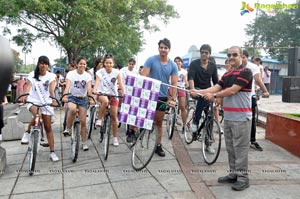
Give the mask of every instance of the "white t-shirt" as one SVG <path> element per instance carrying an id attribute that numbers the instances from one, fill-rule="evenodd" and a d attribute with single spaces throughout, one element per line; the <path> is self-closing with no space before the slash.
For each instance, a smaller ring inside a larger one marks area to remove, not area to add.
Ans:
<path id="1" fill-rule="evenodd" d="M 53 73 L 47 71 L 45 75 L 43 76 L 39 76 L 39 81 L 34 78 L 34 71 L 33 71 L 29 73 L 28 77 L 28 81 L 30 81 L 32 85 L 30 90 L 29 93 L 27 100 L 36 103 L 42 103 L 40 104 L 51 103 L 52 101 L 53 100 L 49 97 L 50 95 L 50 83 L 54 81 L 56 81 L 56 75 Z"/>
<path id="2" fill-rule="evenodd" d="M 134 69 L 131 71 L 129 71 L 128 67 L 123 67 L 120 71 L 122 75 L 122 79 L 124 83 L 125 83 L 125 82 L 127 75 L 131 73 L 135 75 L 139 75 L 139 72 L 138 71 Z"/>
<path id="3" fill-rule="evenodd" d="M 99 78 L 100 80 L 100 84 L 98 85 L 97 92 L 105 93 L 107 94 L 114 95 L 118 95 L 117 89 L 118 91 L 117 77 L 120 73 L 120 71 L 116 69 L 113 68 L 111 72 L 112 73 L 107 73 L 105 68 L 101 68 L 103 69 L 98 70 L 96 74 Z"/>
<path id="4" fill-rule="evenodd" d="M 251 70 L 253 77 L 257 74 L 261 73 L 260 72 L 260 70 L 258 66 L 250 62 L 247 62 L 246 68 L 249 68 Z M 252 88 L 251 95 L 255 95 L 255 81 L 253 78 L 252 84 Z"/>
<path id="5" fill-rule="evenodd" d="M 73 70 L 73 71 L 68 72 L 66 79 L 69 79 L 71 82 L 69 93 L 70 93 L 75 96 L 82 96 L 82 97 L 87 95 L 87 86 L 89 81 L 91 81 L 91 75 L 85 71 L 81 74 L 77 73 L 77 70 Z"/>
<path id="6" fill-rule="evenodd" d="M 48 96 L 50 96 L 50 83 L 57 80 L 56 79 L 56 75 L 47 71 L 45 75 L 43 76 L 39 76 L 39 81 L 34 78 L 34 71 L 33 71 L 29 73 L 28 77 L 28 81 L 30 81 L 32 85 L 27 100 L 34 103 L 41 104 L 47 104 L 52 102 L 52 99 Z M 47 106 L 39 108 L 41 109 L 42 114 L 47 115 L 54 115 L 54 112 L 53 107 Z M 28 109 L 33 105 L 29 104 L 28 103 L 27 107 Z"/>
<path id="7" fill-rule="evenodd" d="M 178 70 L 178 87 L 185 88 L 185 76 L 187 75 L 187 71 L 184 69 L 180 69 L 182 70 Z"/>

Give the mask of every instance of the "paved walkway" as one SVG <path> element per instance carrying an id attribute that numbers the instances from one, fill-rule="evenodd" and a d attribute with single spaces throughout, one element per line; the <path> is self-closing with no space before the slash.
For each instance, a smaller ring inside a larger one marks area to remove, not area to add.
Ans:
<path id="1" fill-rule="evenodd" d="M 175 134 L 174 138 L 172 141 L 176 156 L 185 175 L 188 181 L 198 198 L 212 199 L 216 198 L 221 199 L 230 199 L 234 198 L 245 199 L 256 198 L 271 199 L 275 198 L 280 199 L 291 199 L 300 198 L 300 161 L 299 157 L 294 156 L 282 148 L 265 139 L 265 129 L 257 127 L 257 141 L 265 150 L 261 152 L 250 149 L 249 155 L 250 185 L 251 187 L 241 192 L 232 191 L 230 184 L 221 184 L 217 182 L 217 177 L 228 175 L 228 165 L 227 154 L 223 137 L 220 155 L 216 163 L 210 166 L 204 163 L 201 151 L 201 142 L 195 142 L 189 145 L 184 142 L 184 138 L 182 134 Z M 259 109 L 268 112 L 281 112 L 300 113 L 300 103 L 281 103 L 281 96 L 272 96 L 269 98 L 264 98 L 260 100 Z"/>
<path id="2" fill-rule="evenodd" d="M 27 169 L 26 146 L 20 144 L 20 140 L 16 141 L 3 142 L 1 146 L 5 148 L 7 153 L 7 165 L 5 173 L 0 178 L 0 199 L 13 198 L 106 198 L 190 198 L 217 199 L 254 198 L 273 199 L 300 198 L 300 160 L 280 147 L 264 139 L 264 129 L 258 127 L 257 139 L 264 149 L 263 153 L 251 149 L 249 155 L 250 187 L 242 192 L 232 191 L 230 185 L 217 183 L 217 178 L 227 174 L 228 164 L 224 141 L 218 161 L 213 165 L 209 166 L 204 163 L 200 148 L 200 143 L 194 143 L 186 145 L 181 134 L 176 131 L 171 142 L 164 136 L 163 145 L 166 150 L 166 158 L 161 158 L 155 155 L 146 170 L 138 172 L 134 171 L 131 166 L 130 157 L 131 153 L 129 147 L 125 144 L 124 127 L 120 130 L 120 146 L 114 148 L 111 144 L 108 160 L 104 160 L 102 150 L 99 146 L 98 132 L 94 131 L 92 138 L 88 143 L 90 150 L 86 152 L 80 151 L 77 163 L 72 163 L 70 157 L 70 138 L 66 138 L 60 135 L 62 116 L 58 110 L 56 116 L 56 121 L 53 126 L 55 134 L 55 149 L 61 161 L 54 163 L 49 160 L 49 153 L 47 148 L 41 148 L 37 159 L 36 174 L 28 177 Z M 267 99 L 261 99 L 259 108 L 267 112 L 295 112 L 300 113 L 300 104 L 281 103 L 281 96 L 272 96 Z"/>
<path id="3" fill-rule="evenodd" d="M 131 152 L 125 141 L 125 134 L 124 125 L 122 125 L 120 132 L 121 137 L 119 138 L 120 146 L 114 148 L 111 144 L 108 160 L 104 161 L 103 150 L 100 146 L 99 141 L 98 131 L 93 131 L 92 139 L 88 141 L 89 151 L 84 152 L 80 150 L 78 159 L 76 163 L 72 163 L 70 156 L 70 137 L 65 137 L 60 134 L 63 114 L 57 111 L 55 122 L 53 126 L 55 134 L 55 151 L 61 160 L 54 163 L 49 160 L 49 148 L 40 148 L 37 159 L 36 172 L 33 176 L 29 176 L 27 171 L 28 167 L 28 161 L 26 155 L 27 145 L 20 145 L 20 140 L 4 142 L 0 145 L 6 149 L 7 157 L 7 166 L 5 172 L 0 178 L 0 199 L 12 198 L 16 199 L 21 198 L 41 198 L 45 199 L 62 198 L 84 198 L 88 199 L 93 198 L 97 199 L 102 198 L 146 198 L 196 198 L 179 166 L 175 156 L 171 142 L 165 136 L 163 141 L 166 154 L 166 158 L 161 158 L 155 154 L 147 169 L 137 172 L 131 168 Z"/>

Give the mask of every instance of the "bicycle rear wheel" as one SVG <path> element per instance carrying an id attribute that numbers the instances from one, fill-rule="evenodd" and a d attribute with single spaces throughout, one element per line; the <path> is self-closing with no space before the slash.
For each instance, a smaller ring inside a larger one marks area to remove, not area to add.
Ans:
<path id="1" fill-rule="evenodd" d="M 39 131 L 40 130 L 33 130 L 30 134 L 30 139 L 28 149 L 29 166 L 29 175 L 33 175 L 35 167 L 36 160 L 37 154 Z"/>
<path id="2" fill-rule="evenodd" d="M 131 162 L 132 163 L 132 167 L 137 171 L 138 171 L 146 167 L 151 160 L 156 149 L 157 145 L 158 134 L 156 129 L 155 131 L 154 127 L 152 130 L 143 129 L 138 135 L 137 139 L 133 146 Z"/>
<path id="3" fill-rule="evenodd" d="M 168 133 L 168 138 L 171 140 L 173 136 L 174 130 L 176 119 L 176 111 L 175 107 L 170 107 L 169 114 L 168 112 L 166 123 L 166 129 Z"/>
<path id="4" fill-rule="evenodd" d="M 105 125 L 104 136 L 104 159 L 107 160 L 108 156 L 109 146 L 111 131 L 111 119 L 110 115 L 106 115 L 104 121 Z"/>
<path id="5" fill-rule="evenodd" d="M 184 135 L 185 141 L 187 144 L 191 144 L 193 141 L 193 133 L 191 129 L 190 128 L 191 124 L 192 125 L 195 112 L 195 107 L 192 106 L 188 109 L 184 126 Z"/>
<path id="6" fill-rule="evenodd" d="M 71 157 L 73 162 L 76 162 L 78 157 L 79 150 L 80 134 L 80 129 L 79 122 L 75 122 L 74 125 L 72 134 L 71 139 Z"/>
<path id="7" fill-rule="evenodd" d="M 204 160 L 208 165 L 215 163 L 219 155 L 221 146 L 221 132 L 219 123 L 214 119 L 213 119 L 207 122 L 204 130 L 203 133 L 202 152 Z"/>
<path id="8" fill-rule="evenodd" d="M 94 119 L 96 107 L 94 106 L 93 105 L 90 109 L 89 119 L 88 124 L 88 128 L 86 129 L 88 129 L 87 133 L 88 131 L 88 139 L 92 138 L 91 137 L 91 135 L 94 125 Z"/>

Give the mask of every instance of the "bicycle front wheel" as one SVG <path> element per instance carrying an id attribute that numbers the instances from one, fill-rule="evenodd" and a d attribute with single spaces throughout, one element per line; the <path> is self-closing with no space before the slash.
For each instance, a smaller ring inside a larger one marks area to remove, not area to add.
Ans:
<path id="1" fill-rule="evenodd" d="M 79 122 L 75 122 L 74 125 L 72 134 L 71 139 L 71 153 L 72 161 L 75 162 L 77 161 L 79 150 L 80 134 L 80 129 Z"/>
<path id="2" fill-rule="evenodd" d="M 132 159 L 131 157 L 132 167 L 137 171 L 138 171 L 144 168 L 148 165 L 152 158 L 157 146 L 157 142 L 158 136 L 157 130 L 153 129 L 151 130 L 143 129 L 139 134 L 135 143 L 134 144 L 132 152 Z"/>
<path id="3" fill-rule="evenodd" d="M 104 138 L 104 159 L 107 160 L 108 156 L 109 146 L 111 131 L 111 119 L 110 115 L 106 115 L 104 122 L 105 123 Z"/>
<path id="4" fill-rule="evenodd" d="M 221 132 L 219 123 L 214 119 L 211 120 L 206 122 L 206 125 L 204 130 L 203 133 L 202 152 L 204 160 L 208 165 L 215 163 L 219 155 L 221 146 Z"/>
<path id="5" fill-rule="evenodd" d="M 168 138 L 171 140 L 173 136 L 174 130 L 176 119 L 176 111 L 175 107 L 170 107 L 169 114 L 168 112 L 166 123 L 166 129 L 168 133 Z"/>
<path id="6" fill-rule="evenodd" d="M 94 122 L 95 110 L 96 109 L 94 106 L 90 108 L 90 112 L 88 124 L 88 139 L 92 138 L 91 137 L 91 134 L 94 126 Z"/>
<path id="7" fill-rule="evenodd" d="M 33 130 L 30 135 L 30 140 L 28 148 L 29 167 L 29 175 L 33 175 L 35 167 L 36 160 L 37 154 L 39 131 L 40 130 Z"/>
<path id="8" fill-rule="evenodd" d="M 187 144 L 191 144 L 193 141 L 193 133 L 191 129 L 190 128 L 193 122 L 193 120 L 195 112 L 195 108 L 192 106 L 188 109 L 184 126 L 184 135 L 185 141 Z"/>

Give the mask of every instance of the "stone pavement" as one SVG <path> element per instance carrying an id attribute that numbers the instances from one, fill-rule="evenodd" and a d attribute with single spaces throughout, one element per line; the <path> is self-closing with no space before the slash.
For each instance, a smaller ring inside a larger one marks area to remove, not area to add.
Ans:
<path id="1" fill-rule="evenodd" d="M 185 175 L 190 185 L 198 198 L 212 199 L 216 198 L 221 199 L 229 199 L 236 198 L 247 199 L 253 198 L 274 199 L 272 198 L 282 199 L 291 198 L 289 199 L 300 198 L 300 159 L 280 147 L 265 139 L 265 129 L 258 127 L 256 136 L 258 143 L 265 149 L 261 152 L 250 149 L 249 154 L 250 187 L 244 191 L 238 192 L 232 190 L 230 184 L 221 184 L 217 182 L 218 177 L 228 175 L 228 165 L 227 154 L 223 137 L 222 139 L 222 146 L 219 158 L 216 163 L 210 166 L 204 163 L 201 151 L 201 143 L 196 141 L 189 145 L 184 142 L 184 138 L 182 134 L 176 133 L 172 141 L 175 153 L 181 168 Z M 283 112 L 300 113 L 300 103 L 281 103 L 281 96 L 272 96 L 269 98 L 264 98 L 260 100 L 259 109 L 268 112 Z"/>
<path id="2" fill-rule="evenodd" d="M 166 153 L 166 158 L 161 158 L 155 154 L 147 168 L 139 172 L 132 169 L 131 164 L 131 151 L 125 142 L 125 134 L 124 125 L 121 126 L 119 142 L 121 146 L 117 147 L 110 146 L 108 161 L 104 161 L 103 150 L 99 145 L 99 134 L 97 130 L 93 131 L 91 140 L 88 140 L 89 151 L 84 152 L 80 150 L 78 159 L 76 163 L 72 163 L 70 156 L 70 137 L 64 137 L 58 132 L 62 132 L 61 125 L 63 118 L 63 111 L 56 110 L 56 119 L 53 127 L 55 135 L 55 150 L 60 159 L 60 161 L 54 163 L 49 160 L 49 148 L 40 147 L 37 159 L 36 172 L 33 176 L 28 176 L 28 160 L 26 156 L 27 145 L 20 145 L 20 140 L 4 142 L 0 145 L 6 149 L 7 157 L 7 166 L 5 172 L 0 178 L 0 199 L 12 198 L 16 199 L 21 198 L 52 198 L 63 199 L 72 198 L 84 198 L 88 199 L 93 198 L 148 198 L 196 198 L 179 166 L 174 153 L 172 145 L 168 138 L 164 137 L 163 143 Z"/>
<path id="3" fill-rule="evenodd" d="M 20 141 L 3 142 L 1 146 L 5 148 L 7 153 L 7 165 L 5 173 L 0 178 L 0 199 L 9 198 L 137 198 L 185 198 L 216 199 L 254 198 L 273 199 L 300 198 L 300 159 L 285 150 L 269 141 L 264 139 L 264 129 L 258 127 L 257 140 L 265 150 L 261 152 L 250 149 L 249 155 L 250 187 L 242 192 L 232 191 L 230 185 L 217 183 L 217 178 L 227 174 L 228 164 L 225 146 L 223 141 L 220 155 L 216 163 L 210 166 L 204 163 L 201 152 L 201 143 L 194 142 L 190 145 L 186 145 L 182 135 L 176 131 L 171 142 L 164 136 L 163 145 L 166 151 L 166 158 L 161 158 L 155 155 L 146 169 L 137 173 L 132 169 L 130 159 L 130 150 L 125 142 L 124 124 L 120 129 L 119 147 L 113 147 L 111 144 L 108 160 L 103 159 L 103 149 L 99 147 L 98 132 L 93 130 L 92 139 L 88 141 L 90 150 L 86 152 L 80 151 L 77 163 L 72 163 L 70 157 L 70 138 L 61 137 L 61 123 L 63 115 L 57 110 L 55 122 L 53 126 L 55 134 L 55 149 L 61 161 L 54 163 L 49 160 L 49 153 L 47 148 L 41 148 L 37 159 L 36 174 L 30 177 L 26 171 L 28 162 L 26 156 L 27 146 L 20 145 Z M 273 96 L 269 98 L 260 100 L 259 109 L 269 112 L 296 112 L 300 113 L 299 104 L 293 103 L 281 103 L 281 96 Z"/>

